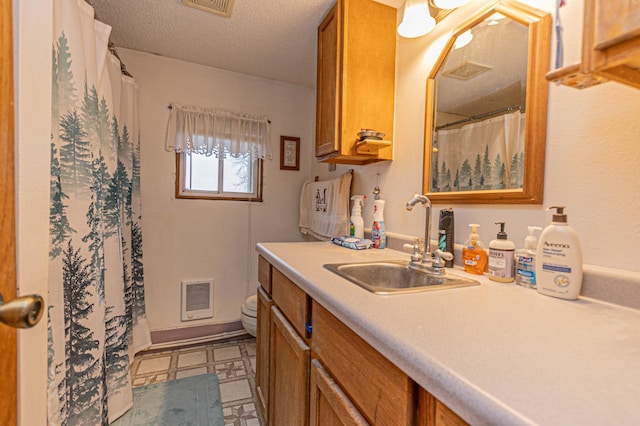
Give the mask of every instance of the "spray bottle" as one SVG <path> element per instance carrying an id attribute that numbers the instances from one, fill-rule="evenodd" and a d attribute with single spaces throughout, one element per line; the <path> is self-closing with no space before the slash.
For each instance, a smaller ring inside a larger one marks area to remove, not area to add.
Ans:
<path id="1" fill-rule="evenodd" d="M 374 201 L 374 206 L 373 223 L 371 231 L 371 235 L 373 243 L 373 247 L 376 248 L 382 249 L 386 247 L 386 233 L 384 221 L 383 213 L 385 202 L 384 200 L 378 200 L 380 199 Z"/>
<path id="2" fill-rule="evenodd" d="M 350 198 L 354 201 L 351 214 L 350 221 L 350 236 L 362 239 L 364 238 L 364 223 L 363 218 L 361 214 L 361 209 L 364 204 L 365 195 L 355 195 Z"/>

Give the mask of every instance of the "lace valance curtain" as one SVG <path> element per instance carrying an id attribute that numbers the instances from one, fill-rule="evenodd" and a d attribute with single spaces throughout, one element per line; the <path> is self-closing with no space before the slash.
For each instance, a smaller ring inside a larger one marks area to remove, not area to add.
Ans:
<path id="1" fill-rule="evenodd" d="M 234 157 L 240 157 L 248 154 L 252 160 L 259 159 L 270 159 L 271 155 L 268 144 L 269 138 L 269 123 L 268 118 L 235 113 L 227 111 L 197 107 L 172 104 L 167 125 L 166 142 L 166 149 L 170 151 L 203 154 L 207 156 L 216 155 L 216 157 L 230 155 Z"/>

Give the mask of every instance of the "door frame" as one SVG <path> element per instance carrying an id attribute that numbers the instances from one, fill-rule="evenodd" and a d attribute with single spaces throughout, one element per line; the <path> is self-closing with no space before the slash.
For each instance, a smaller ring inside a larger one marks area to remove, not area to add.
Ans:
<path id="1" fill-rule="evenodd" d="M 17 275 L 16 270 L 16 216 L 15 165 L 14 110 L 13 47 L 13 24 L 12 1 L 1 1 L 0 6 L 0 291 L 6 301 L 16 298 Z M 0 425 L 17 425 L 17 330 L 0 324 L 0 369 L 2 376 L 0 383 Z"/>

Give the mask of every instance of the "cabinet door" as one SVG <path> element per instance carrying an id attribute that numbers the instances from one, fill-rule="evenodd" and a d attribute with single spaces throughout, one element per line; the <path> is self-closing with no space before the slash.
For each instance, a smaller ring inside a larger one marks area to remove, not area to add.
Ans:
<path id="1" fill-rule="evenodd" d="M 603 49 L 612 45 L 618 43 L 640 36 L 640 2 L 634 1 L 588 0 L 589 1 L 595 1 L 594 48 L 599 49 Z"/>
<path id="2" fill-rule="evenodd" d="M 268 420 L 269 394 L 269 374 L 270 362 L 269 358 L 270 350 L 270 318 L 272 301 L 262 287 L 258 287 L 258 293 L 257 316 L 257 324 L 256 343 L 257 347 L 256 362 L 256 388 L 260 406 L 264 418 Z"/>
<path id="3" fill-rule="evenodd" d="M 307 425 L 309 420 L 309 371 L 310 349 L 289 323 L 277 307 L 273 306 L 271 312 L 271 327 L 270 382 L 269 405 L 269 424 L 274 426 L 285 425 Z"/>
<path id="4" fill-rule="evenodd" d="M 310 426 L 349 426 L 370 425 L 359 412 L 329 374 L 322 366 L 318 360 L 315 359 L 311 361 L 310 381 Z"/>
<path id="5" fill-rule="evenodd" d="M 339 56 L 339 8 L 337 2 L 322 22 L 318 28 L 317 72 L 316 143 L 316 156 L 321 157 L 339 151 L 338 138 L 338 125 L 337 120 L 338 112 Z"/>

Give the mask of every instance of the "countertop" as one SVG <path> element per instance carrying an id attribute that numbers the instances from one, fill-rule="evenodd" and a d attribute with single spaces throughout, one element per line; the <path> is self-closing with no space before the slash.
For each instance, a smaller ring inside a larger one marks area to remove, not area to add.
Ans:
<path id="1" fill-rule="evenodd" d="M 453 273 L 479 279 L 479 286 L 409 294 L 379 295 L 371 293 L 323 268 L 323 264 L 397 259 L 408 260 L 408 254 L 389 249 L 351 250 L 326 242 L 303 242 L 299 243 L 258 243 L 257 249 L 267 260 L 423 387 L 471 424 L 512 425 L 526 424 L 573 425 L 640 424 L 640 311 L 585 298 L 570 301 L 539 295 L 536 291 L 515 285 L 493 282 L 486 277 L 467 274 L 456 268 Z"/>

